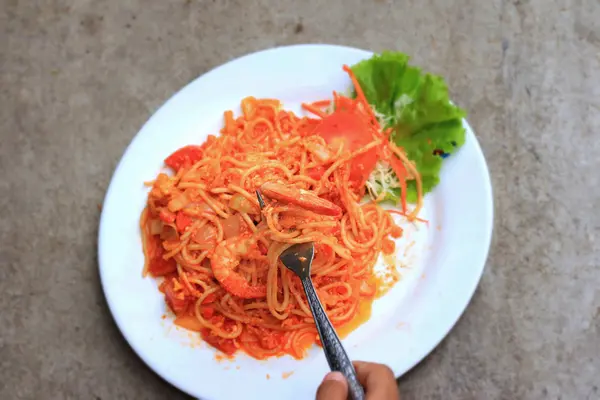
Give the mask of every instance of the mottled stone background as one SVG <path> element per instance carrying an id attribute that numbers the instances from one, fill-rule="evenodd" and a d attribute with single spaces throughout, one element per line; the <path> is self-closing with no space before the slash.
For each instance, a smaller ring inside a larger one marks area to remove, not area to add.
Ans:
<path id="1" fill-rule="evenodd" d="M 415 63 L 446 77 L 456 102 L 467 109 L 487 158 L 493 182 L 496 212 L 494 238 L 485 274 L 474 299 L 455 329 L 428 358 L 399 381 L 405 399 L 600 399 L 600 140 L 600 2 L 596 0 L 414 0 L 400 1 L 368 0 L 140 1 L 0 0 L 0 399 L 64 399 L 187 398 L 148 369 L 127 346 L 111 320 L 99 286 L 96 255 L 96 238 L 100 204 L 115 166 L 128 143 L 151 114 L 178 89 L 211 68 L 246 53 L 278 45 L 307 42 L 327 42 L 377 50 L 392 48 L 412 54 Z"/>

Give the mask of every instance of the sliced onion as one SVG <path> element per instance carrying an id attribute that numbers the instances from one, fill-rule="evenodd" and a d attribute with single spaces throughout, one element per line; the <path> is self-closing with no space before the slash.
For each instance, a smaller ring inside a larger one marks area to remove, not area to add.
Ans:
<path id="1" fill-rule="evenodd" d="M 307 146 L 308 150 L 312 152 L 315 157 L 320 161 L 322 162 L 326 162 L 330 160 L 331 156 L 330 152 L 326 147 L 319 143 L 308 143 Z"/>
<path id="2" fill-rule="evenodd" d="M 158 235 L 162 233 L 163 227 L 163 222 L 159 219 L 152 219 L 149 224 L 150 230 L 150 234 L 153 235 Z"/>
<path id="3" fill-rule="evenodd" d="M 216 239 L 217 235 L 217 230 L 214 226 L 210 224 L 206 224 L 199 229 L 194 233 L 193 238 L 194 242 L 202 245 L 207 244 L 211 245 L 206 249 L 212 248 Z"/>
<path id="4" fill-rule="evenodd" d="M 179 195 L 170 200 L 168 204 L 168 208 L 171 212 L 175 212 L 180 210 L 184 208 L 189 202 L 190 201 L 187 196 L 183 193 Z"/>
<path id="5" fill-rule="evenodd" d="M 187 203 L 184 208 L 184 212 L 185 212 L 192 215 L 199 215 L 205 212 L 209 213 L 214 214 L 214 210 L 205 202 L 190 202 L 192 203 Z"/>
<path id="6" fill-rule="evenodd" d="M 240 212 L 249 213 L 256 213 L 257 209 L 254 205 L 241 194 L 237 193 L 237 194 L 233 195 L 229 202 L 229 206 L 233 209 Z"/>
<path id="7" fill-rule="evenodd" d="M 243 221 L 239 214 L 235 214 L 230 216 L 222 221 L 223 230 L 224 238 L 228 239 L 232 237 L 239 236 L 241 233 L 241 229 Z"/>
<path id="8" fill-rule="evenodd" d="M 315 150 L 313 154 L 314 154 L 316 158 L 320 160 L 321 162 L 325 162 L 329 160 L 330 160 L 331 157 L 329 153 L 326 149 L 322 148 L 323 149 L 319 149 Z"/>
<path id="9" fill-rule="evenodd" d="M 163 224 L 163 228 L 160 234 L 160 238 L 164 241 L 166 240 L 177 239 L 178 237 L 178 233 L 175 227 L 170 225 L 167 225 Z"/>

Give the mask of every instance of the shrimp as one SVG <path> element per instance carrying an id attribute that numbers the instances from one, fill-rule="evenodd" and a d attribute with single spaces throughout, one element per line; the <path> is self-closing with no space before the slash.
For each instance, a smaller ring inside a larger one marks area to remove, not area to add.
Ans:
<path id="1" fill-rule="evenodd" d="M 264 195 L 270 198 L 290 204 L 294 204 L 319 214 L 340 217 L 342 214 L 342 209 L 335 204 L 318 196 L 312 192 L 294 187 L 295 186 L 285 185 L 273 182 L 266 182 L 261 186 L 261 190 Z"/>
<path id="2" fill-rule="evenodd" d="M 248 254 L 256 243 L 256 239 L 236 236 L 220 242 L 215 249 L 211 259 L 211 267 L 214 275 L 217 280 L 226 291 L 235 296 L 246 299 L 259 298 L 266 297 L 267 289 L 265 284 L 253 286 L 242 276 L 234 270 L 240 263 L 242 256 Z"/>

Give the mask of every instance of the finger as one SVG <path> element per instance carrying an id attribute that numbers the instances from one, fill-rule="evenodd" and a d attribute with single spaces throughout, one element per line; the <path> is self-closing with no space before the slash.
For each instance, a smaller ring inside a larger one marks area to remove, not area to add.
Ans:
<path id="1" fill-rule="evenodd" d="M 378 400 L 381 399 L 399 399 L 399 392 L 394 373 L 390 368 L 382 364 L 363 362 L 358 361 L 353 363 L 355 367 L 359 381 L 365 389 L 366 395 L 366 399 Z"/>
<path id="2" fill-rule="evenodd" d="M 323 381 L 319 387 L 317 391 L 316 400 L 346 400 L 348 393 L 348 385 L 346 380 L 344 376 L 339 372 L 329 372 L 325 377 Z"/>

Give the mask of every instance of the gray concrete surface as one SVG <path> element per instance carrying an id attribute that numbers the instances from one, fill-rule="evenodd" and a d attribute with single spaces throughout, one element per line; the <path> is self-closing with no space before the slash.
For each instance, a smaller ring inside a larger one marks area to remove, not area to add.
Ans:
<path id="1" fill-rule="evenodd" d="M 435 0 L 225 1 L 58 0 L 34 1 L 1 0 L 0 5 L 0 321 L 0 399 L 130 399 L 187 398 L 151 372 L 131 351 L 112 322 L 99 287 L 96 252 L 99 207 L 117 160 L 145 120 L 175 91 L 209 69 L 244 53 L 279 45 L 304 42 L 328 42 L 378 50 L 392 47 L 414 55 L 414 62 L 446 77 L 456 102 L 468 109 L 491 169 L 495 198 L 495 234 L 485 274 L 473 301 L 455 329 L 428 358 L 399 381 L 405 399 L 600 399 L 600 140 L 600 3 L 596 0 Z"/>

